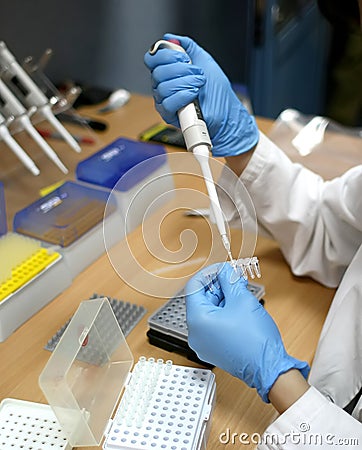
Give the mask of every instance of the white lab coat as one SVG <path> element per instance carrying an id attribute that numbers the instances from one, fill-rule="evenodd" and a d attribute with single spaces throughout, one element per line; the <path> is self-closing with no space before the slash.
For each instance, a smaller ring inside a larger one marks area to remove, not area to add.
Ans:
<path id="1" fill-rule="evenodd" d="M 356 396 L 362 385 L 362 165 L 352 169 L 339 178 L 324 183 L 321 177 L 298 164 L 294 164 L 267 138 L 262 133 L 257 148 L 240 178 L 250 195 L 254 204 L 260 232 L 271 236 L 279 242 L 280 247 L 294 274 L 310 276 L 327 286 L 338 287 L 323 328 L 311 371 L 309 381 L 312 386 L 300 399 L 270 425 L 263 436 L 257 449 L 305 449 L 358 448 L 362 448 L 362 399 L 353 410 L 353 417 L 342 409 Z M 236 209 L 228 198 L 223 198 L 223 207 L 231 224 L 236 215 Z M 233 201 L 247 222 L 250 217 L 250 211 L 245 211 L 244 200 L 234 193 Z M 230 176 L 221 176 L 220 183 L 228 193 L 232 191 Z"/>

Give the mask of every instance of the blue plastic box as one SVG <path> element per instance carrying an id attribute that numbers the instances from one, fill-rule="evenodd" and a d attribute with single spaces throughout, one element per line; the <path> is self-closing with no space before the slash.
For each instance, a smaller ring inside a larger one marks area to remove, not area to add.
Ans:
<path id="1" fill-rule="evenodd" d="M 139 183 L 152 173 L 161 167 L 166 161 L 166 153 L 163 146 L 155 144 L 150 144 L 124 138 L 119 138 L 95 154 L 79 163 L 76 169 L 76 173 L 77 179 L 85 182 L 94 184 L 111 189 L 115 188 L 120 191 L 128 191 Z M 123 177 L 132 168 L 132 177 Z M 148 163 L 139 164 L 145 161 Z"/>
<path id="2" fill-rule="evenodd" d="M 33 237 L 46 242 L 66 247 L 70 245 L 103 220 L 105 208 L 110 192 L 91 188 L 74 182 L 67 182 L 46 196 L 41 198 L 15 214 L 13 226 L 16 232 Z"/>
<path id="3" fill-rule="evenodd" d="M 112 246 L 124 238 L 124 230 L 123 219 L 118 213 L 116 200 L 109 198 L 111 192 L 107 189 L 87 186 L 80 183 L 68 181 L 45 197 L 41 198 L 15 214 L 13 225 L 14 230 L 19 233 L 36 238 L 47 244 L 60 246 L 60 252 L 63 256 L 73 277 L 77 275 L 106 251 L 103 237 L 103 226 L 106 226 L 109 231 L 110 240 L 107 245 Z"/>

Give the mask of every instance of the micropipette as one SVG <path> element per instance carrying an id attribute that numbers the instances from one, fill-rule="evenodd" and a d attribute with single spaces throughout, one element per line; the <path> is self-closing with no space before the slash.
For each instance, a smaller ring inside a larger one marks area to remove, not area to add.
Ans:
<path id="1" fill-rule="evenodd" d="M 236 263 L 231 253 L 230 242 L 226 231 L 224 219 L 209 164 L 209 153 L 212 146 L 206 124 L 203 119 L 200 107 L 197 101 L 195 101 L 178 110 L 178 116 L 180 125 L 188 151 L 192 151 L 200 165 L 210 200 L 212 209 L 218 230 L 221 236 L 222 241 L 234 270 L 236 271 Z M 153 45 L 149 51 L 151 55 L 155 54 L 159 48 L 167 48 L 186 53 L 185 51 L 177 40 L 168 41 L 166 40 L 159 40 Z"/>
<path id="2" fill-rule="evenodd" d="M 40 135 L 33 126 L 28 116 L 28 113 L 25 108 L 0 78 L 0 110 L 3 115 L 8 118 L 9 117 L 14 116 L 14 123 L 19 123 L 24 130 L 32 137 L 47 155 L 59 168 L 64 174 L 68 173 L 68 169 L 64 165 L 54 151 Z"/>
<path id="3" fill-rule="evenodd" d="M 34 162 L 24 150 L 18 143 L 11 135 L 6 125 L 6 120 L 0 112 L 0 139 L 2 139 L 20 160 L 32 173 L 35 176 L 39 175 L 40 171 Z"/>
<path id="4" fill-rule="evenodd" d="M 2 68 L 4 80 L 10 84 L 24 100 L 24 104 L 29 108 L 35 106 L 39 115 L 44 117 L 61 135 L 64 139 L 76 152 L 82 151 L 79 145 L 71 135 L 53 114 L 48 99 L 22 67 L 18 63 L 3 41 L 0 41 L 0 64 Z"/>

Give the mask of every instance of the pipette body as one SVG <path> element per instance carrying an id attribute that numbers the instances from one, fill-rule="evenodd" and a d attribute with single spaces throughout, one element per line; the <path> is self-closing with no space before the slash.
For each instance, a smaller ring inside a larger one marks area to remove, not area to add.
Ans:
<path id="1" fill-rule="evenodd" d="M 17 92 L 23 99 L 25 105 L 29 108 L 35 106 L 37 109 L 38 114 L 50 122 L 53 127 L 61 134 L 64 139 L 76 152 L 80 152 L 81 148 L 71 135 L 53 114 L 48 99 L 32 79 L 19 64 L 14 56 L 9 50 L 4 42 L 0 41 L 0 65 L 3 71 L 3 77 Z"/>
<path id="2" fill-rule="evenodd" d="M 232 264 L 234 267 L 235 261 L 232 256 L 230 248 L 230 243 L 226 229 L 223 214 L 210 168 L 209 161 L 209 156 L 212 145 L 207 128 L 206 124 L 202 116 L 201 109 L 197 100 L 178 110 L 178 117 L 182 133 L 186 144 L 187 150 L 193 153 L 200 165 L 202 173 L 204 178 L 216 224 L 225 248 Z M 155 54 L 159 48 L 167 48 L 186 53 L 178 42 L 163 40 L 159 40 L 150 48 L 150 54 Z"/>
<path id="3" fill-rule="evenodd" d="M 47 155 L 58 167 L 63 173 L 68 173 L 67 169 L 54 151 L 40 135 L 33 126 L 28 116 L 29 113 L 22 104 L 15 96 L 3 81 L 0 78 L 0 112 L 7 118 L 14 117 L 14 123 L 18 123 L 37 143 Z"/>

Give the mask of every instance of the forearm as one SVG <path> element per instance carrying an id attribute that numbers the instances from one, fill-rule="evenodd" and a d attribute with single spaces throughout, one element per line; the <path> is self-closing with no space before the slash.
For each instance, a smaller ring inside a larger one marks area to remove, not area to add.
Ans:
<path id="1" fill-rule="evenodd" d="M 292 405 L 308 390 L 310 386 L 298 369 L 293 369 L 281 375 L 280 375 L 272 387 L 269 393 L 269 400 L 277 411 L 281 414 L 285 411 Z"/>

